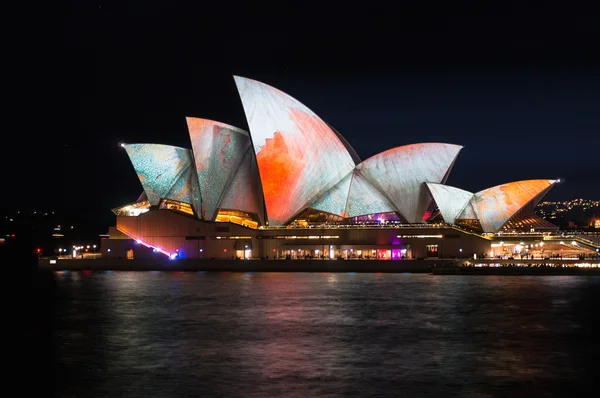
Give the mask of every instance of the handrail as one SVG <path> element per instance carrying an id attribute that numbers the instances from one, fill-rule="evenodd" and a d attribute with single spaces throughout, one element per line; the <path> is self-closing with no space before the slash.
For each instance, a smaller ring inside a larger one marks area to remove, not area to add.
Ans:
<path id="1" fill-rule="evenodd" d="M 600 243 L 589 240 L 576 235 L 568 235 L 558 236 L 554 235 L 556 236 L 550 236 L 546 237 L 549 239 L 543 239 L 546 240 L 563 240 L 566 238 L 577 241 L 584 244 L 592 247 L 598 249 L 600 249 Z"/>
<path id="2" fill-rule="evenodd" d="M 491 241 L 492 239 L 492 237 L 484 235 L 483 234 L 468 230 L 468 229 L 461 228 L 455 225 L 450 225 L 451 228 L 461 232 L 467 234 L 475 236 Z"/>

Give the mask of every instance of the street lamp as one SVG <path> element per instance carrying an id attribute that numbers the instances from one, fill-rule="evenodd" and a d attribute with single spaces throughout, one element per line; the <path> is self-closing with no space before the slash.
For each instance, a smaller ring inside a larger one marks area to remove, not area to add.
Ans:
<path id="1" fill-rule="evenodd" d="M 97 246 L 98 245 L 93 245 L 93 252 L 95 255 L 95 250 Z"/>

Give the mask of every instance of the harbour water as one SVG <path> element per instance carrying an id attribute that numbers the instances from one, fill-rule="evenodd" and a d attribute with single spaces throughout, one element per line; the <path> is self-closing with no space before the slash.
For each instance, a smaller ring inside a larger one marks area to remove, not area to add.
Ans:
<path id="1" fill-rule="evenodd" d="M 54 273 L 56 284 L 53 306 L 52 361 L 57 397 L 203 397 L 308 397 L 317 396 L 496 397 L 594 396 L 600 345 L 600 276 L 440 276 L 421 274 L 300 273 L 69 271 Z"/>

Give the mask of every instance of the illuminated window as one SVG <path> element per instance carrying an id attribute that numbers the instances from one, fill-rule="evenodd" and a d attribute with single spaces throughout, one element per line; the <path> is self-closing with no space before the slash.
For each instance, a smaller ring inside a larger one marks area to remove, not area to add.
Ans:
<path id="1" fill-rule="evenodd" d="M 149 201 L 145 200 L 140 202 L 135 203 L 118 208 L 112 210 L 115 215 L 119 216 L 138 216 L 150 210 L 150 205 Z"/>
<path id="2" fill-rule="evenodd" d="M 438 245 L 427 245 L 426 247 L 427 253 L 427 257 L 438 257 Z"/>
<path id="3" fill-rule="evenodd" d="M 443 238 L 443 235 L 397 235 L 398 238 Z"/>
<path id="4" fill-rule="evenodd" d="M 194 215 L 193 209 L 190 204 L 182 202 L 172 200 L 168 199 L 163 199 L 158 207 L 161 209 L 165 209 L 177 211 L 186 214 L 190 215 Z"/>
<path id="5" fill-rule="evenodd" d="M 391 257 L 391 250 L 389 249 L 377 249 L 377 259 L 384 260 L 389 260 Z"/>
<path id="6" fill-rule="evenodd" d="M 215 222 L 229 222 L 255 229 L 259 226 L 258 225 L 257 217 L 254 213 L 249 213 L 237 210 L 224 209 L 220 209 L 216 217 Z"/>
<path id="7" fill-rule="evenodd" d="M 236 240 L 245 239 L 247 239 L 245 240 L 253 238 L 250 236 L 215 236 L 211 238 L 214 239 L 219 240 L 223 239 Z"/>

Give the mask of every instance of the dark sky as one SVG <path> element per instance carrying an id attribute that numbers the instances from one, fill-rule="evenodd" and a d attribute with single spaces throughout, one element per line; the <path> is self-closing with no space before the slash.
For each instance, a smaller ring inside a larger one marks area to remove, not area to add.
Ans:
<path id="1" fill-rule="evenodd" d="M 535 178 L 562 178 L 566 181 L 549 192 L 548 199 L 600 198 L 600 36 L 599 25 L 593 16 L 567 17 L 562 9 L 527 12 L 518 6 L 501 10 L 439 9 L 431 5 L 378 8 L 367 3 L 352 9 L 347 2 L 335 8 L 323 2 L 313 4 L 282 2 L 269 8 L 257 6 L 257 2 L 193 2 L 194 6 L 173 1 L 121 1 L 113 3 L 75 0 L 65 6 L 63 45 L 41 55 L 29 50 L 23 56 L 30 67 L 15 100 L 27 105 L 18 130 L 6 137 L 1 161 L 8 193 L 1 198 L 3 205 L 67 212 L 108 225 L 114 221 L 109 209 L 135 200 L 142 189 L 124 151 L 117 143 L 152 142 L 190 147 L 184 116 L 205 117 L 248 129 L 232 74 L 261 80 L 297 98 L 344 135 L 362 159 L 395 146 L 427 141 L 464 144 L 448 183 L 472 191 L 515 180 Z M 443 16 L 475 13 L 478 17 Z"/>

